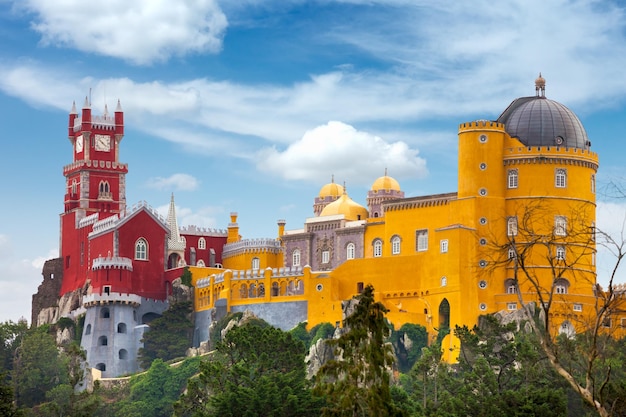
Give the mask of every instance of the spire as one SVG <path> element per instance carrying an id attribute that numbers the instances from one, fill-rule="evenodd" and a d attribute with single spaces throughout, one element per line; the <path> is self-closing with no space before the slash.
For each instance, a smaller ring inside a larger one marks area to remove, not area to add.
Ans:
<path id="1" fill-rule="evenodd" d="M 384 176 L 388 176 L 388 172 L 387 167 L 385 167 L 384 174 Z"/>
<path id="2" fill-rule="evenodd" d="M 176 215 L 174 198 L 174 194 L 172 192 L 170 204 L 167 217 L 167 222 L 169 226 L 170 231 L 168 241 L 168 250 L 184 250 L 186 245 L 184 241 L 181 239 L 177 222 Z"/>
<path id="3" fill-rule="evenodd" d="M 538 78 L 535 81 L 536 93 L 536 97 L 545 97 L 545 86 L 546 82 L 544 78 L 542 76 L 540 71 Z"/>
<path id="4" fill-rule="evenodd" d="M 89 100 L 87 95 L 85 98 L 85 100 L 83 106 L 83 108 L 90 108 L 90 105 Z"/>
<path id="5" fill-rule="evenodd" d="M 117 105 L 115 111 L 116 112 L 122 112 L 122 109 L 120 100 L 118 98 Z"/>
<path id="6" fill-rule="evenodd" d="M 75 101 L 73 101 L 72 107 L 70 113 L 71 114 L 78 114 L 75 103 Z"/>
<path id="7" fill-rule="evenodd" d="M 109 113 L 108 112 L 108 107 L 106 103 L 104 107 L 104 112 L 103 116 L 106 117 L 108 117 Z"/>

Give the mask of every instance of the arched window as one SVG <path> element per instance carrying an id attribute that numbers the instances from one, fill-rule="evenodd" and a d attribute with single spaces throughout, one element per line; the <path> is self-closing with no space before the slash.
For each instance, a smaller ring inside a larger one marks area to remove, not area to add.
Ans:
<path id="1" fill-rule="evenodd" d="M 509 189 L 513 189 L 518 187 L 518 170 L 516 169 L 512 169 L 508 171 L 508 178 L 507 185 Z"/>
<path id="2" fill-rule="evenodd" d="M 108 345 L 108 341 L 107 336 L 103 336 L 105 335 L 101 336 L 100 336 L 98 340 L 98 346 L 106 346 Z"/>
<path id="3" fill-rule="evenodd" d="M 441 286 L 443 287 L 447 286 L 447 277 L 443 276 L 441 279 Z"/>
<path id="4" fill-rule="evenodd" d="M 555 281 L 554 290 L 555 294 L 567 294 L 568 292 L 569 285 L 570 285 L 568 280 L 563 278 L 560 278 Z"/>
<path id="5" fill-rule="evenodd" d="M 515 259 L 517 256 L 516 249 L 514 246 L 510 246 L 508 250 L 508 259 Z"/>
<path id="6" fill-rule="evenodd" d="M 565 216 L 557 215 L 559 216 L 555 216 L 555 225 L 554 232 L 556 236 L 566 236 L 567 234 L 567 217 Z"/>
<path id="7" fill-rule="evenodd" d="M 292 266 L 300 266 L 301 260 L 301 253 L 299 249 L 295 249 L 292 254 Z"/>
<path id="8" fill-rule="evenodd" d="M 574 327 L 569 320 L 565 320 L 561 325 L 559 329 L 559 334 L 563 334 L 569 338 L 573 337 L 575 335 L 575 331 Z"/>
<path id="9" fill-rule="evenodd" d="M 85 329 L 85 335 L 87 335 L 91 334 L 91 324 L 88 324 Z"/>
<path id="10" fill-rule="evenodd" d="M 355 257 L 355 244 L 353 243 L 349 243 L 346 247 L 346 259 L 354 259 Z"/>
<path id="11" fill-rule="evenodd" d="M 125 349 L 120 349 L 118 355 L 119 359 L 124 360 L 128 359 L 128 351 Z"/>
<path id="12" fill-rule="evenodd" d="M 198 249 L 206 249 L 206 239 L 203 237 L 201 237 L 198 241 Z"/>
<path id="13" fill-rule="evenodd" d="M 125 323 L 119 323 L 117 327 L 117 332 L 120 333 L 127 333 L 127 327 Z"/>
<path id="14" fill-rule="evenodd" d="M 76 194 L 77 190 L 77 182 L 74 178 L 72 181 L 71 188 L 71 194 Z"/>
<path id="15" fill-rule="evenodd" d="M 148 248 L 147 241 L 143 238 L 141 238 L 136 241 L 135 246 L 135 259 L 138 260 L 147 260 L 148 258 Z"/>
<path id="16" fill-rule="evenodd" d="M 439 307 L 439 328 L 443 328 L 451 326 L 450 325 L 450 305 L 447 299 L 445 297 L 440 304 Z"/>
<path id="17" fill-rule="evenodd" d="M 381 257 L 382 255 L 382 242 L 380 239 L 376 239 L 373 243 L 373 256 L 376 257 Z"/>
<path id="18" fill-rule="evenodd" d="M 507 220 L 507 235 L 510 236 L 516 236 L 518 232 L 518 228 L 517 217 L 515 216 L 509 216 Z"/>
<path id="19" fill-rule="evenodd" d="M 240 298 L 246 298 L 248 297 L 247 288 L 246 284 L 242 284 L 240 290 Z"/>
<path id="20" fill-rule="evenodd" d="M 565 261 L 566 251 L 565 247 L 563 246 L 557 246 L 556 249 L 556 260 L 561 261 Z"/>
<path id="21" fill-rule="evenodd" d="M 102 372 L 105 372 L 106 370 L 106 365 L 103 363 L 99 363 L 96 365 L 96 369 L 97 369 Z"/>
<path id="22" fill-rule="evenodd" d="M 401 240 L 399 236 L 395 236 L 391 238 L 392 254 L 395 255 L 400 254 L 401 244 Z"/>
<path id="23" fill-rule="evenodd" d="M 252 260 L 252 265 L 251 265 L 253 270 L 257 270 L 260 269 L 260 259 L 258 257 L 254 257 Z"/>
<path id="24" fill-rule="evenodd" d="M 562 168 L 560 168 L 555 170 L 555 187 L 560 188 L 565 188 L 567 184 L 567 170 Z"/>
<path id="25" fill-rule="evenodd" d="M 264 284 L 259 284 L 257 292 L 258 297 L 260 297 L 261 298 L 265 296 L 265 288 Z"/>
<path id="26" fill-rule="evenodd" d="M 249 298 L 256 298 L 257 295 L 256 290 L 256 285 L 254 284 L 250 284 L 248 294 L 249 292 Z"/>
<path id="27" fill-rule="evenodd" d="M 204 261 L 202 260 L 198 260 L 197 265 L 199 267 L 204 267 L 206 266 Z"/>
<path id="28" fill-rule="evenodd" d="M 103 318 L 110 318 L 110 313 L 109 309 L 105 307 L 106 308 L 102 308 L 100 312 L 100 317 Z"/>
<path id="29" fill-rule="evenodd" d="M 280 292 L 280 290 L 279 286 L 277 282 L 273 282 L 272 284 L 271 291 L 271 296 L 279 296 Z"/>
<path id="30" fill-rule="evenodd" d="M 517 286 L 514 279 L 507 279 L 504 284 L 505 292 L 505 293 L 510 294 L 516 294 L 517 292 Z"/>

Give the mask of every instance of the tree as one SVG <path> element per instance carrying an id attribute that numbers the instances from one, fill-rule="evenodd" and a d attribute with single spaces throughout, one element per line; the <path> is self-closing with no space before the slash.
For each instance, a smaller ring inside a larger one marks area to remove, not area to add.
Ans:
<path id="1" fill-rule="evenodd" d="M 175 406 L 176 415 L 183 416 L 319 416 L 320 400 L 314 397 L 305 378 L 304 345 L 290 334 L 270 326 L 259 320 L 235 327 L 228 332 L 223 340 L 217 343 L 215 355 L 200 364 L 201 375 L 190 380 L 186 392 Z"/>
<path id="2" fill-rule="evenodd" d="M 18 406 L 32 407 L 45 401 L 46 392 L 58 385 L 68 383 L 67 360 L 59 351 L 56 345 L 54 337 L 49 334 L 47 326 L 42 326 L 28 332 L 24 335 L 19 348 L 17 349 L 13 372 L 13 379 L 15 386 Z"/>
<path id="3" fill-rule="evenodd" d="M 508 230 L 506 236 L 495 234 L 489 249 L 491 254 L 489 273 L 504 268 L 512 278 L 512 285 L 530 326 L 537 337 L 549 364 L 573 389 L 586 403 L 602 416 L 609 416 L 614 408 L 614 399 L 609 398 L 609 386 L 615 383 L 613 367 L 607 364 L 611 359 L 603 348 L 609 329 L 606 325 L 619 310 L 623 301 L 615 290 L 614 279 L 626 252 L 624 240 L 616 240 L 607 234 L 597 230 L 589 220 L 591 207 L 585 203 L 573 203 L 568 212 L 569 216 L 554 216 L 546 202 L 540 201 L 522 207 L 517 215 L 508 219 Z M 589 294 L 595 301 L 595 305 L 577 317 L 570 327 L 555 322 L 556 317 L 566 314 L 571 317 L 571 304 L 563 301 L 568 288 L 563 284 L 572 282 L 579 288 L 593 288 L 593 294 Z M 615 263 L 608 279 L 608 286 L 606 290 L 595 284 L 594 263 L 597 244 L 603 246 L 615 255 Z M 585 349 L 577 351 L 579 367 L 566 366 L 569 360 L 562 350 L 563 342 L 571 337 L 585 344 Z M 536 303 L 540 310 L 534 314 L 530 305 Z M 566 334 L 559 338 L 559 329 Z M 573 327 L 578 329 L 578 334 L 574 335 Z"/>
<path id="4" fill-rule="evenodd" d="M 354 310 L 344 321 L 345 332 L 339 338 L 327 341 L 334 347 L 336 358 L 321 366 L 316 378 L 316 391 L 326 396 L 329 405 L 323 409 L 322 416 L 388 416 L 401 414 L 399 410 L 394 406 L 390 391 L 390 373 L 394 361 L 391 345 L 385 342 L 391 331 L 385 320 L 386 307 L 379 302 L 374 302 L 374 288 L 369 284 L 356 299 Z"/>
<path id="5" fill-rule="evenodd" d="M 15 402 L 14 393 L 12 385 L 8 382 L 8 378 L 5 370 L 0 373 L 0 415 L 8 417 L 19 417 L 22 415 L 21 411 L 16 408 Z"/>
<path id="6" fill-rule="evenodd" d="M 191 344 L 193 332 L 193 324 L 189 318 L 192 307 L 190 302 L 180 302 L 172 305 L 163 314 L 163 316 L 154 320 L 150 324 L 150 330 L 144 334 L 143 342 L 145 346 L 139 350 L 141 366 L 145 369 L 149 368 L 154 359 L 159 358 L 165 361 L 179 357 L 185 356 L 187 350 Z"/>

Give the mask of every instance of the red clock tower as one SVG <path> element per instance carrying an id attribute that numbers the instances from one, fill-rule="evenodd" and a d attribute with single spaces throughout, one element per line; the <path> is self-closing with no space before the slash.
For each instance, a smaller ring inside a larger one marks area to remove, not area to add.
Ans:
<path id="1" fill-rule="evenodd" d="M 91 227 L 95 222 L 124 211 L 126 207 L 125 186 L 125 176 L 128 171 L 128 165 L 119 162 L 119 146 L 124 134 L 123 112 L 119 100 L 113 117 L 109 116 L 106 106 L 103 116 L 93 116 L 89 102 L 86 97 L 81 114 L 78 114 L 74 104 L 69 115 L 68 138 L 73 148 L 73 162 L 63 168 L 63 172 L 66 179 L 66 192 L 64 200 L 64 211 L 61 215 L 61 255 L 64 260 L 64 279 L 61 293 L 65 293 L 82 287 L 89 273 L 90 254 L 86 239 Z"/>

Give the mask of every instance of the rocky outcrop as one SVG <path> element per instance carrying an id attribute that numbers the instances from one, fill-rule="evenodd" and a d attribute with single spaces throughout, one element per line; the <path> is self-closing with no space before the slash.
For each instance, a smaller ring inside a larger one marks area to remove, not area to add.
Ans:
<path id="1" fill-rule="evenodd" d="M 327 343 L 327 339 L 318 339 L 310 348 L 305 360 L 307 368 L 307 379 L 312 379 L 317 373 L 323 364 L 335 358 L 333 348 Z"/>
<path id="2" fill-rule="evenodd" d="M 169 295 L 168 299 L 170 306 L 176 303 L 185 302 L 193 302 L 194 294 L 193 289 L 194 288 L 183 284 L 181 278 L 176 278 L 172 283 L 172 294 Z"/>

